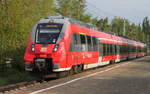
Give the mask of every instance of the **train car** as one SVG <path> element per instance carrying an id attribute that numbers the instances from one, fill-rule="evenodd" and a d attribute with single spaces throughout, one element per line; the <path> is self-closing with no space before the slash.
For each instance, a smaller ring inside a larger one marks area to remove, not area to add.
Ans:
<path id="1" fill-rule="evenodd" d="M 133 58 L 140 57 L 145 55 L 145 52 L 146 44 L 125 38 L 99 31 L 94 27 L 91 25 L 80 22 L 70 18 L 62 17 L 51 16 L 43 19 L 38 22 L 33 28 L 31 35 L 30 35 L 28 44 L 25 53 L 24 57 L 25 65 L 25 70 L 28 71 L 32 71 L 36 69 L 40 70 L 41 71 L 45 70 L 54 73 L 60 74 L 64 72 L 72 71 L 75 73 L 81 72 L 83 70 L 92 68 L 105 65 L 112 63 L 119 62 L 123 60 L 127 60 Z"/>

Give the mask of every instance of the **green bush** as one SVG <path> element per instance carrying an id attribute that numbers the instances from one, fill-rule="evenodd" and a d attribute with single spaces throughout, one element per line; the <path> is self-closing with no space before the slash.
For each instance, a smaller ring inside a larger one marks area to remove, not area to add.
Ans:
<path id="1" fill-rule="evenodd" d="M 40 19 L 47 16 L 55 14 L 54 13 L 52 6 L 53 4 L 53 0 L 1 0 L 0 3 L 0 65 L 6 62 L 6 58 L 12 58 L 13 60 L 13 65 L 16 66 L 22 67 L 23 57 L 26 45 L 28 41 L 28 37 L 32 29 L 33 24 L 34 24 Z"/>

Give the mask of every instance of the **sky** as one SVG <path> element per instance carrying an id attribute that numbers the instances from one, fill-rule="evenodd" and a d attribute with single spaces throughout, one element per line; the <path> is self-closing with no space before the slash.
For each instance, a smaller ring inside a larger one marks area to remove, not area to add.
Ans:
<path id="1" fill-rule="evenodd" d="M 150 0 L 86 0 L 87 2 L 87 7 L 86 11 L 90 13 L 96 17 L 100 18 L 105 17 L 109 17 L 107 18 L 111 19 L 116 16 L 119 16 L 123 18 L 129 19 L 130 22 L 133 22 L 137 24 L 142 22 L 144 18 L 144 17 L 148 16 L 150 20 Z"/>

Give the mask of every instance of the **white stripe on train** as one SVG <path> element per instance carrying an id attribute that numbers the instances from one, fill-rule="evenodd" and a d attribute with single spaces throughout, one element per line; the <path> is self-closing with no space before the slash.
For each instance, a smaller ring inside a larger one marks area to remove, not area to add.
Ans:
<path id="1" fill-rule="evenodd" d="M 134 44 L 132 43 L 121 41 L 115 40 L 103 38 L 97 38 L 100 40 L 105 40 L 115 42 L 122 43 L 126 43 L 132 45 Z"/>
<path id="2" fill-rule="evenodd" d="M 96 63 L 88 64 L 84 65 L 84 69 L 88 69 L 100 66 L 108 65 L 110 62 L 111 61 L 101 62 L 102 58 L 103 57 L 99 57 L 98 63 Z M 55 72 L 68 71 L 72 68 L 70 67 L 66 68 L 62 68 L 52 70 Z M 120 59 L 118 59 L 114 62 L 120 62 Z"/>

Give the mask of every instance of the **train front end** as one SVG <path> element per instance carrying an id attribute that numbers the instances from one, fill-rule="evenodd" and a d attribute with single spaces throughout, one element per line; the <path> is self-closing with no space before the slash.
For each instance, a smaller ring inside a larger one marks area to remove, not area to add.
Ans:
<path id="1" fill-rule="evenodd" d="M 65 46 L 64 37 L 63 39 L 65 32 L 67 23 L 69 23 L 66 20 L 58 18 L 45 18 L 47 19 L 43 19 L 37 23 L 34 27 L 32 31 L 32 33 L 30 37 L 29 43 L 28 43 L 24 57 L 25 65 L 25 69 L 26 71 L 30 71 L 37 70 L 42 71 L 44 70 L 52 72 L 58 72 L 65 68 L 66 64 L 66 55 Z"/>

